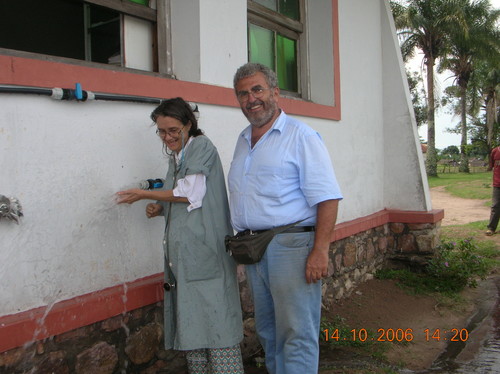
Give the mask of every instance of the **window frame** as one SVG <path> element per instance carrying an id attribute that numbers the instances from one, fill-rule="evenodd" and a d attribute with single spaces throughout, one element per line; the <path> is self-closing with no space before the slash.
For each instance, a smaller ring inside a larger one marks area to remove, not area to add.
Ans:
<path id="1" fill-rule="evenodd" d="M 299 8 L 300 20 L 294 20 L 251 0 L 247 0 L 247 30 L 249 30 L 249 24 L 253 24 L 278 33 L 297 42 L 297 71 L 298 91 L 294 92 L 285 90 L 281 90 L 283 95 L 310 100 L 309 87 L 307 77 L 307 28 L 305 24 L 306 16 L 306 11 L 305 0 L 299 0 Z M 250 56 L 250 45 L 248 45 L 248 53 Z"/>
<path id="2" fill-rule="evenodd" d="M 84 0 L 85 3 L 92 4 L 109 8 L 124 14 L 142 19 L 152 22 L 156 29 L 155 38 L 156 47 L 154 53 L 153 60 L 157 62 L 157 72 L 161 74 L 173 76 L 173 68 L 171 48 L 170 0 L 156 0 L 156 10 L 148 6 L 140 5 L 130 1 L 114 0 Z"/>
<path id="3" fill-rule="evenodd" d="M 92 5 L 99 6 L 120 12 L 121 24 L 123 24 L 123 15 L 134 17 L 151 22 L 154 30 L 153 40 L 155 45 L 153 52 L 153 71 L 143 70 L 139 70 L 144 72 L 157 73 L 171 77 L 173 76 L 173 66 L 171 50 L 171 35 L 170 4 L 171 0 L 156 0 L 156 9 L 148 6 L 138 4 L 131 1 L 115 0 L 83 0 L 81 5 Z M 96 62 L 85 59 L 80 59 L 27 51 L 15 50 L 11 50 L 20 56 L 27 55 L 42 56 L 53 61 L 69 62 L 83 65 L 92 66 L 97 65 L 104 68 L 137 70 L 123 66 L 123 60 L 120 66 Z M 120 43 L 122 55 L 125 48 L 122 35 Z"/>

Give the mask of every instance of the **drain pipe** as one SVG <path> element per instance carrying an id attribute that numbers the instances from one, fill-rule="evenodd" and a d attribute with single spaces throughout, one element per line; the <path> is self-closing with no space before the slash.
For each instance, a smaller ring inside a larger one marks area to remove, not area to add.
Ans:
<path id="1" fill-rule="evenodd" d="M 75 89 L 61 88 L 46 88 L 23 86 L 12 86 L 0 85 L 0 93 L 34 94 L 49 96 L 58 100 L 74 100 L 78 101 L 99 100 L 134 102 L 155 104 L 159 105 L 163 99 L 140 96 L 122 95 L 114 94 L 96 93 L 89 91 L 82 90 L 80 83 L 76 83 Z"/>
<path id="2" fill-rule="evenodd" d="M 74 100 L 78 101 L 97 100 L 119 101 L 126 102 L 133 102 L 160 105 L 163 99 L 150 97 L 112 94 L 101 93 L 97 93 L 90 91 L 82 90 L 80 82 L 75 84 L 75 89 L 61 88 L 46 88 L 27 86 L 18 86 L 0 85 L 0 93 L 31 94 L 35 94 L 49 96 L 57 100 Z M 199 114 L 198 104 L 192 102 L 188 102 L 196 117 L 198 120 Z"/>

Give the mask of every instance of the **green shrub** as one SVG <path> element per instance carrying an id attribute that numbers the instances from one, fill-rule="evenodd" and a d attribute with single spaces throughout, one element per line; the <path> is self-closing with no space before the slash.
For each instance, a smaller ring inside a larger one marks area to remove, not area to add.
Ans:
<path id="1" fill-rule="evenodd" d="M 477 285 L 477 279 L 480 278 L 484 279 L 488 272 L 490 267 L 488 259 L 478 255 L 479 249 L 476 244 L 472 239 L 460 239 L 455 242 L 443 242 L 437 247 L 434 255 L 425 268 L 425 272 L 417 273 L 407 269 L 398 270 L 388 269 L 377 270 L 376 277 L 380 279 L 395 279 L 403 287 L 417 294 L 437 292 L 450 295 L 459 292 L 467 286 L 474 287 Z"/>
<path id="2" fill-rule="evenodd" d="M 435 280 L 436 291 L 445 293 L 450 292 L 458 292 L 467 286 L 475 287 L 477 284 L 477 277 L 484 278 L 488 271 L 488 267 L 484 258 L 476 254 L 478 249 L 475 243 L 472 239 L 461 239 L 456 242 L 444 242 L 436 248 L 435 254 L 433 258 L 429 263 L 427 269 L 429 273 Z"/>

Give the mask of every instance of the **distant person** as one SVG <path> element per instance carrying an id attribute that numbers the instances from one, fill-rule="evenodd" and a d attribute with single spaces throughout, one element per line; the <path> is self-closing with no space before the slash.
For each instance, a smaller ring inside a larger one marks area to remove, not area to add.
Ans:
<path id="1" fill-rule="evenodd" d="M 197 120 L 189 104 L 180 97 L 164 101 L 152 112 L 151 117 L 157 127 L 157 132 L 169 157 L 169 166 L 164 190 L 148 190 L 134 189 L 118 192 L 118 203 L 132 203 L 144 199 L 156 201 L 145 206 L 148 219 L 164 214 L 166 222 L 163 244 L 165 264 L 164 306 L 165 348 L 186 351 L 189 374 L 244 374 L 239 343 L 242 339 L 242 317 L 236 273 L 236 263 L 226 251 L 224 241 L 225 235 L 232 235 L 223 168 L 216 148 L 198 127 Z"/>
<path id="2" fill-rule="evenodd" d="M 487 227 L 486 235 L 490 236 L 494 234 L 497 228 L 498 223 L 500 218 L 500 146 L 494 148 L 491 152 L 489 164 L 491 169 L 493 170 L 493 182 L 492 203 L 491 210 L 490 219 L 489 223 Z"/>

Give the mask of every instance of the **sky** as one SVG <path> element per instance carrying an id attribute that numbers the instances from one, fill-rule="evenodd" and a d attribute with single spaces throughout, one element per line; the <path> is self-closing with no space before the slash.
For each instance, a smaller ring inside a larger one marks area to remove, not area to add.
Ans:
<path id="1" fill-rule="evenodd" d="M 461 135 L 446 132 L 446 128 L 454 128 L 460 121 L 460 117 L 447 113 L 450 109 L 446 108 L 441 108 L 437 110 L 435 117 L 435 143 L 437 149 L 443 149 L 451 145 L 459 146 L 461 141 Z M 435 73 L 437 84 L 435 90 L 436 94 L 441 95 L 441 92 L 448 86 L 453 84 L 453 78 L 451 72 L 445 72 L 442 74 Z M 421 70 L 423 55 L 417 54 L 414 59 L 407 64 L 407 68 L 413 71 L 417 71 L 421 73 L 423 78 L 424 76 Z M 427 139 L 427 125 L 422 125 L 419 129 L 419 135 L 425 142 Z M 500 9 L 500 0 L 490 0 L 490 2 L 495 9 Z"/>

